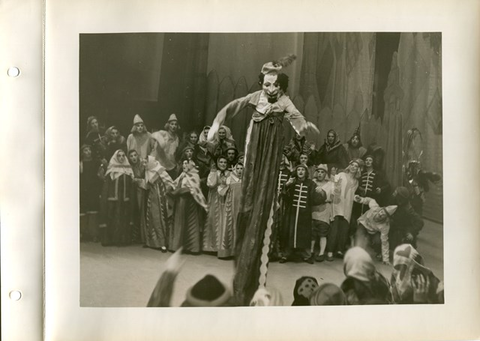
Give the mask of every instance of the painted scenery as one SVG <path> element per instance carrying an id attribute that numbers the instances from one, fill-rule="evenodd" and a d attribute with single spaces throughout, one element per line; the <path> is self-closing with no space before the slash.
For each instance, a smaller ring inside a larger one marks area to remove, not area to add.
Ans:
<path id="1" fill-rule="evenodd" d="M 366 33 L 318 33 L 170 33 L 80 34 L 79 231 L 81 270 L 80 304 L 85 307 L 274 306 L 443 303 L 442 72 L 442 42 L 440 33 Z"/>

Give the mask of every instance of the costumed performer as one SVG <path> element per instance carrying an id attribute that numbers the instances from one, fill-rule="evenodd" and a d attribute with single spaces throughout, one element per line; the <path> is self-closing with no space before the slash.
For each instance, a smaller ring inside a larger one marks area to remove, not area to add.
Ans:
<path id="1" fill-rule="evenodd" d="M 153 146 L 153 142 L 151 139 L 151 134 L 148 132 L 143 120 L 139 115 L 135 115 L 133 122 L 133 126 L 131 130 L 131 134 L 127 138 L 127 151 L 135 150 L 139 156 L 143 159 L 147 159 L 147 156 L 151 153 Z"/>
<path id="2" fill-rule="evenodd" d="M 271 233 L 279 167 L 284 145 L 284 134 L 283 119 L 288 120 L 295 132 L 303 136 L 309 130 L 318 131 L 314 124 L 306 121 L 285 93 L 288 86 L 288 76 L 280 72 L 282 68 L 288 65 L 296 58 L 292 54 L 278 61 L 270 62 L 263 65 L 258 81 L 263 89 L 231 102 L 221 109 L 214 121 L 208 136 L 211 141 L 227 116 L 232 117 L 248 106 L 253 108 L 254 112 L 247 131 L 241 207 L 238 218 L 238 232 L 236 250 L 236 272 L 234 280 L 234 297 L 238 305 L 248 305 L 259 285 L 264 285 L 268 260 L 269 237 Z M 261 263 L 262 251 L 264 256 Z M 262 263 L 262 271 L 259 269 Z"/>
<path id="3" fill-rule="evenodd" d="M 167 252 L 168 236 L 170 231 L 171 217 L 172 213 L 171 208 L 168 202 L 167 192 L 171 191 L 174 187 L 173 181 L 164 167 L 152 156 L 148 156 L 148 160 L 146 166 L 145 179 L 149 186 L 147 205 L 146 221 L 145 242 L 146 247 L 162 250 L 162 252 Z"/>
<path id="4" fill-rule="evenodd" d="M 104 223 L 100 227 L 104 227 L 104 231 L 102 243 L 103 246 L 121 246 L 130 244 L 131 240 L 131 232 L 133 224 L 132 214 L 133 202 L 133 179 L 134 175 L 131 167 L 123 150 L 116 150 L 111 158 L 105 176 L 105 180 L 102 201 Z"/>
<path id="5" fill-rule="evenodd" d="M 201 252 L 201 231 L 204 217 L 203 210 L 207 211 L 208 207 L 204 196 L 200 188 L 200 179 L 194 163 L 190 160 L 184 159 L 182 165 L 183 171 L 177 178 L 174 183 L 175 189 L 171 194 L 175 197 L 174 212 L 174 222 L 170 238 L 169 249 L 176 252 L 182 245 L 186 252 L 197 254 Z"/>

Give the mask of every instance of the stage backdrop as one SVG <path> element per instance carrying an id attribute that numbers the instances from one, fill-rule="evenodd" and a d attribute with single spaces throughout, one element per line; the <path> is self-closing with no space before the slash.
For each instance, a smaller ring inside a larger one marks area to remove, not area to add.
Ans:
<path id="1" fill-rule="evenodd" d="M 257 76 L 263 64 L 291 53 L 297 54 L 297 60 L 284 71 L 290 76 L 289 95 L 302 113 L 319 127 L 322 135 L 310 138 L 319 148 L 330 128 L 335 129 L 344 143 L 359 126 L 364 146 L 375 143 L 385 149 L 385 172 L 394 187 L 402 183 L 403 150 L 407 130 L 417 128 L 422 134 L 423 145 L 422 168 L 442 173 L 442 99 L 441 76 L 441 33 L 336 33 L 244 33 L 240 34 L 220 33 L 146 33 L 124 34 L 81 34 L 80 39 L 80 138 L 85 137 L 87 116 L 97 115 L 105 129 L 115 124 L 125 137 L 129 134 L 135 113 L 141 115 L 150 130 L 162 129 L 169 115 L 175 112 L 184 133 L 210 124 L 220 108 L 231 100 L 260 89 Z M 443 220 L 443 199 L 441 186 L 432 186 L 425 209 L 425 217 L 439 221 Z M 246 110 L 227 122 L 241 150 L 242 149 L 251 111 Z M 287 128 L 287 140 L 292 136 L 292 130 Z"/>

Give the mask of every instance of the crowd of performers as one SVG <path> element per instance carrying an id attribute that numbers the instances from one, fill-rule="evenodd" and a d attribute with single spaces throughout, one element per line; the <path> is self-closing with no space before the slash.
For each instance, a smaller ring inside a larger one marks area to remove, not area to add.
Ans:
<path id="1" fill-rule="evenodd" d="M 368 252 L 360 246 L 351 247 L 346 253 L 343 262 L 343 267 L 345 278 L 338 284 L 320 280 L 320 284 L 314 276 L 302 276 L 295 281 L 292 298 L 285 297 L 273 286 L 262 286 L 258 288 L 249 302 L 249 306 L 272 306 L 347 305 L 396 304 L 433 304 L 444 303 L 444 285 L 425 264 L 422 255 L 410 244 L 400 244 L 393 252 L 393 266 L 389 280 L 376 269 L 375 263 Z M 239 305 L 232 295 L 231 285 L 221 281 L 213 275 L 206 275 L 196 283 L 186 292 L 182 307 L 228 307 Z M 172 298 L 176 279 L 185 261 L 178 250 L 168 259 L 165 270 L 161 275 L 148 301 L 147 307 L 172 307 Z"/>
<path id="2" fill-rule="evenodd" d="M 142 243 L 146 246 L 164 251 L 175 251 L 182 246 L 188 253 L 213 252 L 220 258 L 232 258 L 234 254 L 237 220 L 242 193 L 241 189 L 245 155 L 239 151 L 228 126 L 220 126 L 213 142 L 206 140 L 210 127 L 206 126 L 200 133 L 193 131 L 180 139 L 177 133 L 179 125 L 176 116 L 172 113 L 164 129 L 150 134 L 140 116 L 136 115 L 130 135 L 125 139 L 114 125 L 101 134 L 97 118 L 91 116 L 88 120 L 89 131 L 81 148 L 80 176 L 81 182 L 81 240 L 101 241 L 104 246 Z M 342 258 L 346 249 L 355 242 L 355 236 L 369 237 L 371 245 L 385 263 L 389 262 L 389 252 L 406 240 L 416 248 L 416 240 L 424 221 L 411 204 L 415 189 L 401 186 L 392 191 L 383 173 L 374 168 L 375 159 L 362 144 L 358 130 L 347 143 L 341 144 L 335 131 L 329 130 L 324 144 L 318 149 L 297 133 L 285 147 L 281 158 L 277 187 L 277 203 L 270 252 L 270 261 L 286 262 L 300 257 L 308 263 L 331 261 L 336 257 Z"/>
<path id="3" fill-rule="evenodd" d="M 412 188 L 400 187 L 392 190 L 378 166 L 381 161 L 375 145 L 368 150 L 362 144 L 358 129 L 347 143 L 342 144 L 334 130 L 328 131 L 324 144 L 318 148 L 305 139 L 306 132 L 318 133 L 318 129 L 304 118 L 285 94 L 288 86 L 288 77 L 280 71 L 295 59 L 288 56 L 280 62 L 270 62 L 263 65 L 258 80 L 263 89 L 228 103 L 217 115 L 212 125 L 180 136 L 180 126 L 175 114 L 171 114 L 163 129 L 150 133 L 139 114 L 134 116 L 131 132 L 126 139 L 114 125 L 103 131 L 97 117 L 88 117 L 86 134 L 81 149 L 80 176 L 81 240 L 101 241 L 103 246 L 118 246 L 136 243 L 165 252 L 183 248 L 183 252 L 198 254 L 202 252 L 213 253 L 224 260 L 235 257 L 236 273 L 234 284 L 234 294 L 238 303 L 247 306 L 258 287 L 265 283 L 267 262 L 304 261 L 310 263 L 328 261 L 343 257 L 346 250 L 353 246 L 362 246 L 388 265 L 395 247 L 406 242 L 415 247 L 418 234 L 422 228 L 421 207 L 424 200 L 415 200 L 421 193 L 418 180 L 421 170 L 412 170 L 412 180 L 405 183 Z M 236 141 L 224 121 L 249 107 L 254 110 L 246 138 L 245 153 L 238 150 Z M 288 144 L 284 143 L 284 119 L 290 123 L 296 134 Z"/>

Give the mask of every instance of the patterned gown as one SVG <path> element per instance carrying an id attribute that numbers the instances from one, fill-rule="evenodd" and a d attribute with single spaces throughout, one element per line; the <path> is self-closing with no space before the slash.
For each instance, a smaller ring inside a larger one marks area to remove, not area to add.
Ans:
<path id="1" fill-rule="evenodd" d="M 226 180 L 229 175 L 228 171 L 223 172 L 216 170 L 215 171 L 211 171 L 207 179 L 207 185 L 210 189 L 208 198 L 209 208 L 203 236 L 203 251 L 210 252 L 219 252 L 220 246 L 220 235 L 222 232 L 226 225 L 225 202 L 227 189 Z"/>
<path id="2" fill-rule="evenodd" d="M 201 235 L 204 218 L 204 212 L 207 208 L 206 201 L 200 189 L 200 179 L 197 172 L 183 172 L 174 183 L 177 190 L 175 197 L 174 212 L 173 216 L 174 222 L 170 238 L 169 249 L 174 252 L 183 246 L 185 252 L 198 253 L 201 251 Z"/>

